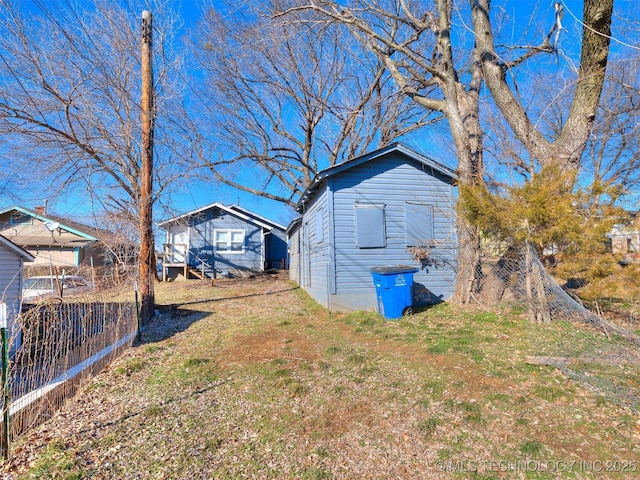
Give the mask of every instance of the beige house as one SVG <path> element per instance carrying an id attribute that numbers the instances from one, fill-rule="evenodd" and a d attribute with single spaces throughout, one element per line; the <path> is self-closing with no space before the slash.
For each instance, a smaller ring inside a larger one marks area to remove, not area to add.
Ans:
<path id="1" fill-rule="evenodd" d="M 75 267 L 93 262 L 97 265 L 103 264 L 105 253 L 98 240 L 98 234 L 97 229 L 55 216 L 47 215 L 42 207 L 37 207 L 33 211 L 17 206 L 13 206 L 0 210 L 0 234 L 25 250 L 34 257 L 34 264 L 44 264 L 65 267 Z"/>
<path id="2" fill-rule="evenodd" d="M 636 254 L 640 253 L 640 217 L 634 212 L 630 212 L 630 218 L 628 223 L 614 225 L 608 236 L 611 240 L 612 253 L 617 254 Z"/>

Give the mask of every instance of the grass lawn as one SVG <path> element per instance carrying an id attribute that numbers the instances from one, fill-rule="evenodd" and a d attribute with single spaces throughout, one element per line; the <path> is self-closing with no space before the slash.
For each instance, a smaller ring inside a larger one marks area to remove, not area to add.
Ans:
<path id="1" fill-rule="evenodd" d="M 387 321 L 373 312 L 329 314 L 292 283 L 272 277 L 243 280 L 223 280 L 213 287 L 200 281 L 156 285 L 157 301 L 163 313 L 144 331 L 143 340 L 86 385 L 51 420 L 14 442 L 10 461 L 3 463 L 4 478 L 194 479 L 277 478 L 321 479 L 340 478 L 636 478 L 640 471 L 640 413 L 628 406 L 616 404 L 600 391 L 573 380 L 558 368 L 525 363 L 527 355 L 553 355 L 585 345 L 616 343 L 602 335 L 561 322 L 543 326 L 529 324 L 517 311 L 490 312 L 464 311 L 443 304 L 397 321 Z M 626 367 L 623 380 L 637 390 L 640 379 L 637 366 Z M 620 374 L 614 369 L 608 373 L 614 381 Z"/>

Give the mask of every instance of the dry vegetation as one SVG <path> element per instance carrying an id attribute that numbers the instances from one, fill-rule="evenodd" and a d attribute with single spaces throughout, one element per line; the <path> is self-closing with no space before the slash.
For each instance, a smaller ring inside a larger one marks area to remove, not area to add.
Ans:
<path id="1" fill-rule="evenodd" d="M 515 311 L 487 312 L 460 311 L 443 304 L 399 321 L 386 321 L 374 313 L 328 314 L 292 284 L 272 276 L 246 280 L 223 280 L 213 287 L 198 281 L 157 285 L 161 315 L 145 330 L 142 341 L 80 390 L 53 419 L 14 442 L 10 461 L 3 464 L 4 479 L 35 478 L 157 479 L 230 478 L 449 478 L 453 468 L 460 478 L 635 478 L 640 470 L 640 419 L 636 411 L 608 400 L 601 394 L 575 382 L 553 367 L 525 364 L 525 355 L 542 354 L 551 343 L 607 342 L 603 336 L 562 323 L 544 326 L 531 325 Z M 639 389 L 640 376 L 634 373 L 627 377 Z"/>

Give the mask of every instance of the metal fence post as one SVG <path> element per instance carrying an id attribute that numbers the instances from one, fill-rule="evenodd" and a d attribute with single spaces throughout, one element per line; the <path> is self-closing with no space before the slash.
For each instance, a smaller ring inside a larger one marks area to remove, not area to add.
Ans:
<path id="1" fill-rule="evenodd" d="M 138 293 L 138 285 L 137 281 L 134 281 L 135 300 L 136 306 L 137 329 L 137 338 L 140 343 L 141 341 L 141 325 L 139 304 Z"/>
<path id="2" fill-rule="evenodd" d="M 0 303 L 0 334 L 2 338 L 2 378 L 3 400 L 3 424 L 1 444 L 1 448 L 2 458 L 6 460 L 9 458 L 10 417 L 9 402 L 9 357 L 7 331 L 7 305 L 4 303 Z"/>

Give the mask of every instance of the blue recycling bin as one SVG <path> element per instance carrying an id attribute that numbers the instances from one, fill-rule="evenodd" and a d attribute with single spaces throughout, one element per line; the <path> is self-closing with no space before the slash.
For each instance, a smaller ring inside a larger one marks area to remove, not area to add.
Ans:
<path id="1" fill-rule="evenodd" d="M 376 289 L 377 305 L 378 313 L 389 319 L 395 319 L 399 318 L 404 314 L 410 312 L 412 307 L 412 295 L 413 275 L 420 270 L 417 268 L 405 265 L 390 265 L 371 268 L 373 280 Z"/>

